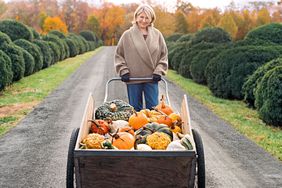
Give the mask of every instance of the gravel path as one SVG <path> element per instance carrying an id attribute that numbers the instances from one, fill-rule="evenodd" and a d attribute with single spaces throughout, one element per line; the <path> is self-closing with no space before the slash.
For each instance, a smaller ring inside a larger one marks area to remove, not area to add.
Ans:
<path id="1" fill-rule="evenodd" d="M 0 188 L 32 187 L 36 188 L 43 187 L 65 187 L 65 183 L 66 163 L 69 140 L 73 128 L 79 127 L 81 119 L 88 95 L 92 91 L 96 106 L 100 105 L 104 98 L 104 90 L 106 81 L 115 75 L 113 65 L 113 61 L 114 47 L 105 47 L 84 64 L 61 85 L 54 91 L 13 129 L 0 138 Z M 246 187 L 250 188 L 255 187 L 277 188 L 282 186 L 282 163 L 272 157 L 262 149 L 252 142 L 235 131 L 232 127 L 209 111 L 203 105 L 191 98 L 187 93 L 189 104 L 193 127 L 198 130 L 203 140 L 205 150 L 206 164 L 207 187 L 214 187 L 219 188 L 226 187 L 230 188 Z M 174 109 L 179 108 L 184 92 L 172 83 L 168 82 L 170 100 Z M 109 95 L 109 100 L 113 98 L 118 98 L 125 99 L 126 95 L 123 83 L 110 84 L 109 93 L 116 96 Z M 161 94 L 163 91 L 163 87 L 161 87 Z"/>

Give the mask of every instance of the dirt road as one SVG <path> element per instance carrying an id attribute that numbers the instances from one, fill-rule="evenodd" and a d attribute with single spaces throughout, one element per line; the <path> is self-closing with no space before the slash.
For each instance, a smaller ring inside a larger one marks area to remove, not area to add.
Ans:
<path id="1" fill-rule="evenodd" d="M 0 187 L 4 188 L 9 187 L 13 188 L 20 187 L 32 187 L 36 188 L 43 187 L 65 187 L 65 179 L 67 152 L 70 136 L 73 128 L 79 127 L 81 119 L 88 95 L 91 91 L 95 98 L 96 107 L 102 103 L 104 96 L 104 89 L 106 81 L 115 75 L 113 65 L 113 59 L 114 47 L 105 47 L 96 55 L 91 58 L 84 64 L 59 87 L 53 92 L 26 117 L 18 126 L 2 137 L 0 139 Z M 282 187 L 282 163 L 272 157 L 255 144 L 239 134 L 225 122 L 216 116 L 196 101 L 190 98 L 188 93 L 188 97 L 192 120 L 192 126 L 199 131 L 202 137 L 205 149 L 206 165 L 207 187 L 229 188 L 233 188 L 245 187 L 249 188 L 256 187 L 275 188 Z M 181 89 L 169 82 L 169 94 L 172 105 L 175 109 L 179 108 L 184 93 Z M 126 98 L 125 87 L 121 84 L 112 84 L 110 87 L 110 93 L 115 95 L 108 98 Z"/>

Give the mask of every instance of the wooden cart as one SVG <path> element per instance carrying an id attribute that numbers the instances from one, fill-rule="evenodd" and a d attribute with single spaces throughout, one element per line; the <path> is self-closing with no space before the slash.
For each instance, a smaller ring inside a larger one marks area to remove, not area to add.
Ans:
<path id="1" fill-rule="evenodd" d="M 192 129 L 187 99 L 186 94 L 183 97 L 180 114 L 184 123 L 182 129 L 184 134 L 191 134 L 195 144 L 194 150 L 180 151 L 165 151 L 157 150 L 149 151 L 127 150 L 113 150 L 79 149 L 80 141 L 89 133 L 90 124 L 89 119 L 94 119 L 95 110 L 94 101 L 90 93 L 86 106 L 80 127 L 73 130 L 70 140 L 67 164 L 67 171 L 66 182 L 67 188 L 79 187 L 80 188 L 88 188 L 92 187 L 99 188 L 151 188 L 166 187 L 170 188 L 185 187 L 205 187 L 205 169 L 204 152 L 201 137 L 197 131 Z M 107 95 L 107 85 L 106 87 L 106 97 Z M 166 87 L 167 92 L 167 85 L 165 81 Z"/>

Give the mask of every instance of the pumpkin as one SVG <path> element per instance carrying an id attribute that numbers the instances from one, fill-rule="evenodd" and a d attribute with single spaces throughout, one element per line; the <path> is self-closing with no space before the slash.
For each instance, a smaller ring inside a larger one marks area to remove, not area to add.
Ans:
<path id="1" fill-rule="evenodd" d="M 154 110 L 144 109 L 139 112 L 141 112 L 146 115 L 147 118 L 149 122 L 157 122 L 157 121 L 162 114 L 161 113 Z"/>
<path id="2" fill-rule="evenodd" d="M 88 134 L 83 140 L 81 145 L 85 145 L 86 149 L 101 149 L 103 148 L 103 144 L 102 144 L 104 140 L 104 137 L 102 135 L 95 133 L 90 133 L 92 134 Z"/>
<path id="3" fill-rule="evenodd" d="M 166 134 L 162 132 L 156 132 L 152 134 L 147 136 L 146 141 L 147 144 L 153 149 L 161 150 L 165 150 L 171 141 L 170 137 Z"/>
<path id="4" fill-rule="evenodd" d="M 127 132 L 118 132 L 113 135 L 112 136 L 112 145 L 119 149 L 123 150 L 127 150 L 128 148 L 128 150 L 134 147 L 134 143 L 135 139 L 134 136 Z"/>
<path id="5" fill-rule="evenodd" d="M 113 121 L 118 120 L 123 120 L 128 121 L 129 117 L 133 114 L 133 107 L 124 101 L 117 99 L 115 100 L 109 101 L 104 103 L 96 109 L 95 114 L 95 118 L 97 119 L 101 119 L 106 120 L 104 119 L 109 119 Z"/>
<path id="6" fill-rule="evenodd" d="M 195 148 L 194 144 L 193 139 L 189 134 L 182 135 L 184 134 L 177 133 L 178 136 L 181 137 L 182 137 L 180 141 L 180 142 L 185 148 L 189 150 L 193 150 L 194 146 Z"/>
<path id="7" fill-rule="evenodd" d="M 157 120 L 157 123 L 161 124 L 165 124 L 169 126 L 170 127 L 173 125 L 172 120 L 169 116 L 165 115 L 160 116 Z"/>
<path id="8" fill-rule="evenodd" d="M 186 148 L 182 145 L 180 140 L 177 140 L 172 142 L 167 146 L 166 150 L 170 150 L 174 151 L 181 150 L 186 150 Z"/>
<path id="9" fill-rule="evenodd" d="M 111 134 L 112 133 L 113 133 L 117 132 L 118 128 L 119 130 L 125 127 L 128 127 L 129 126 L 128 121 L 122 120 L 117 120 L 115 121 L 111 121 L 109 124 Z"/>
<path id="10" fill-rule="evenodd" d="M 170 127 L 172 132 L 177 133 L 181 133 L 182 131 L 181 127 L 180 127 L 177 125 L 174 124 Z"/>
<path id="11" fill-rule="evenodd" d="M 159 104 L 154 108 L 158 111 L 160 111 L 166 114 L 167 115 L 171 114 L 172 112 L 173 114 L 173 111 L 171 107 L 165 104 L 165 99 L 163 94 L 161 100 L 160 104 Z"/>
<path id="12" fill-rule="evenodd" d="M 135 149 L 137 150 L 146 151 L 151 151 L 152 149 L 149 145 L 145 144 L 138 144 Z"/>
<path id="13" fill-rule="evenodd" d="M 176 113 L 171 113 L 171 115 L 170 113 L 168 117 L 172 120 L 172 121 L 174 125 L 181 126 L 182 124 L 182 120 L 180 115 Z"/>
<path id="14" fill-rule="evenodd" d="M 119 128 L 119 132 L 127 132 L 134 136 L 135 133 L 132 127 L 127 126 L 125 127 L 124 127 L 120 129 Z"/>
<path id="15" fill-rule="evenodd" d="M 143 127 L 139 129 L 135 132 L 136 142 L 138 144 L 145 144 L 146 142 L 146 138 L 147 136 L 152 134 L 156 132 L 162 132 L 168 135 L 171 141 L 173 138 L 173 134 L 169 127 L 168 126 L 164 124 L 152 123 L 148 123 Z"/>
<path id="16" fill-rule="evenodd" d="M 91 121 L 90 132 L 93 133 L 97 133 L 103 135 L 104 135 L 109 132 L 110 129 L 108 123 L 106 121 L 102 120 L 88 120 Z"/>
<path id="17" fill-rule="evenodd" d="M 143 114 L 145 113 L 139 112 L 134 112 L 130 117 L 128 121 L 129 122 L 129 126 L 130 126 L 135 130 L 136 130 L 142 127 L 146 124 L 148 123 L 148 119 L 147 119 L 146 115 Z"/>

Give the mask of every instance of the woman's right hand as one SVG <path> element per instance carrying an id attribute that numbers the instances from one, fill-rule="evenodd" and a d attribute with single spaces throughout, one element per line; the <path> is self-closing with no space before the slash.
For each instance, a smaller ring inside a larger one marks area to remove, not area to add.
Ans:
<path id="1" fill-rule="evenodd" d="M 131 74 L 127 73 L 121 76 L 121 81 L 125 82 L 129 82 L 130 76 L 129 75 Z"/>

